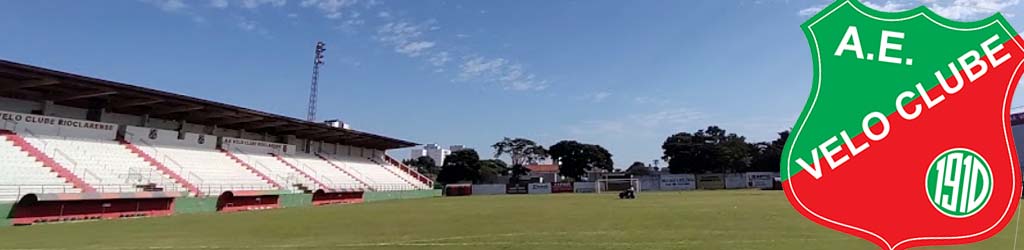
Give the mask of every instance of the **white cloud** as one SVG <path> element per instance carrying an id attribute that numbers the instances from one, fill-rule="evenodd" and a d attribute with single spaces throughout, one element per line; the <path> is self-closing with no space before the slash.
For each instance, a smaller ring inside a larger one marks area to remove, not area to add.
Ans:
<path id="1" fill-rule="evenodd" d="M 384 42 L 400 43 L 404 43 L 419 37 L 423 34 L 423 25 L 414 25 L 407 22 L 400 22 L 398 23 L 388 23 L 378 27 L 378 35 L 377 39 Z"/>
<path id="2" fill-rule="evenodd" d="M 603 102 L 606 99 L 612 95 L 611 93 L 603 91 L 599 92 L 590 93 L 583 95 L 581 99 L 592 102 L 597 103 Z"/>
<path id="3" fill-rule="evenodd" d="M 449 52 L 444 51 L 433 54 L 429 59 L 429 61 L 434 67 L 439 67 L 443 66 L 451 60 L 451 58 L 449 54 Z"/>
<path id="4" fill-rule="evenodd" d="M 228 7 L 229 3 L 228 0 L 211 0 L 210 4 L 212 7 L 219 8 L 224 8 Z"/>
<path id="5" fill-rule="evenodd" d="M 865 5 L 878 10 L 891 12 L 907 10 L 917 6 L 924 5 L 941 16 L 951 19 L 969 21 L 981 19 L 997 12 L 1004 12 L 1007 16 L 1011 16 L 1011 13 L 1005 13 L 1008 8 L 1019 4 L 1020 0 L 888 0 L 886 1 L 863 1 Z M 803 16 L 811 16 L 818 12 L 827 5 L 816 5 L 798 11 L 798 15 Z"/>
<path id="6" fill-rule="evenodd" d="M 151 4 L 156 6 L 165 11 L 172 12 L 176 11 L 181 10 L 188 6 L 181 0 L 143 0 L 143 2 Z"/>
<path id="7" fill-rule="evenodd" d="M 253 31 L 257 29 L 257 23 L 253 21 L 242 18 L 239 22 L 237 26 L 243 30 L 248 31 Z"/>
<path id="8" fill-rule="evenodd" d="M 407 22 L 389 23 L 378 27 L 377 40 L 393 46 L 396 52 L 412 57 L 416 57 L 425 53 L 436 45 L 436 42 L 422 40 L 422 36 L 425 30 L 429 29 L 433 22 L 429 21 L 421 24 L 412 24 Z"/>
<path id="9" fill-rule="evenodd" d="M 342 17 L 342 11 L 346 8 L 355 5 L 359 0 L 303 0 L 300 4 L 300 6 L 305 7 L 316 7 L 321 11 L 325 13 L 325 17 L 332 19 L 336 19 Z"/>
<path id="10" fill-rule="evenodd" d="M 380 11 L 382 12 L 379 12 L 377 16 L 381 18 L 390 18 L 391 16 L 391 14 L 390 13 L 385 11 Z"/>
<path id="11" fill-rule="evenodd" d="M 463 78 L 474 78 L 490 73 L 496 73 L 500 72 L 503 66 L 508 63 L 506 59 L 500 58 L 492 59 L 488 60 L 482 57 L 475 57 L 463 63 L 461 72 Z"/>
<path id="12" fill-rule="evenodd" d="M 348 26 L 356 26 L 360 25 L 365 24 L 365 20 L 361 19 L 351 18 L 353 19 L 348 19 L 343 22 L 343 25 Z"/>
<path id="13" fill-rule="evenodd" d="M 548 86 L 548 81 L 537 79 L 536 75 L 525 72 L 522 65 L 513 63 L 506 59 L 502 58 L 498 58 L 490 59 L 478 56 L 469 57 L 459 67 L 460 70 L 455 80 L 461 82 L 488 82 L 497 83 L 507 90 L 545 90 Z"/>
<path id="14" fill-rule="evenodd" d="M 253 32 L 257 34 L 261 35 L 265 37 L 269 37 L 270 32 L 264 28 L 261 27 L 258 22 L 251 20 L 241 16 L 239 16 L 237 26 L 242 30 L 249 32 Z"/>
<path id="15" fill-rule="evenodd" d="M 646 96 L 638 96 L 633 99 L 634 102 L 641 105 L 665 105 L 669 103 L 669 100 L 663 98 Z"/>
<path id="16" fill-rule="evenodd" d="M 810 7 L 802 9 L 798 12 L 799 17 L 800 16 L 812 16 L 816 14 L 822 10 L 826 5 L 819 5 Z"/>
<path id="17" fill-rule="evenodd" d="M 542 90 L 548 87 L 547 80 L 539 79 L 533 74 L 527 72 L 521 64 L 511 62 L 503 58 L 487 58 L 480 56 L 467 56 L 459 57 L 451 55 L 450 52 L 439 49 L 440 43 L 427 38 L 427 33 L 441 29 L 436 25 L 436 20 L 431 19 L 424 22 L 416 23 L 406 21 L 390 22 L 382 25 L 377 28 L 376 40 L 392 47 L 398 53 L 413 58 L 423 55 L 430 55 L 424 61 L 435 67 L 433 72 L 446 72 L 445 65 L 454 58 L 461 58 L 456 70 L 455 76 L 452 81 L 459 82 L 472 82 L 495 83 L 508 90 Z"/>
<path id="18" fill-rule="evenodd" d="M 202 16 L 189 9 L 189 7 L 184 1 L 180 0 L 141 0 L 141 2 L 149 4 L 159 8 L 160 9 L 165 12 L 179 14 L 188 16 L 190 20 L 196 23 L 205 23 L 206 19 Z"/>
<path id="19" fill-rule="evenodd" d="M 945 4 L 936 2 L 928 5 L 928 7 L 940 15 L 955 20 L 977 20 L 988 16 L 996 12 L 1002 12 L 1012 6 L 1019 4 L 1019 0 L 956 0 L 951 3 Z"/>
<path id="20" fill-rule="evenodd" d="M 258 8 L 263 5 L 269 5 L 275 7 L 280 7 L 286 5 L 287 1 L 288 0 L 241 0 L 241 4 L 244 8 L 253 9 Z"/>
<path id="21" fill-rule="evenodd" d="M 887 1 L 881 4 L 877 4 L 872 2 L 862 2 L 867 6 L 877 10 L 891 12 L 901 11 L 906 10 L 912 8 L 911 4 L 902 3 L 898 3 L 891 1 Z"/>
<path id="22" fill-rule="evenodd" d="M 435 43 L 426 41 L 418 41 L 414 42 L 406 43 L 396 48 L 396 52 L 407 55 L 411 57 L 416 57 L 420 55 L 425 51 L 433 47 L 434 47 Z"/>

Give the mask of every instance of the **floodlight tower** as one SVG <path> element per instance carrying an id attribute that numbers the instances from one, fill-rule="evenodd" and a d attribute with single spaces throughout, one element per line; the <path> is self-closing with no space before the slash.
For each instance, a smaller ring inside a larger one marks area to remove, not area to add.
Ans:
<path id="1" fill-rule="evenodd" d="M 318 85 L 319 69 L 320 65 L 324 64 L 323 60 L 324 56 L 323 54 L 326 50 L 325 43 L 319 40 L 316 44 L 311 86 L 309 100 L 307 116 L 307 121 L 315 122 L 316 118 L 316 109 L 317 101 Z"/>

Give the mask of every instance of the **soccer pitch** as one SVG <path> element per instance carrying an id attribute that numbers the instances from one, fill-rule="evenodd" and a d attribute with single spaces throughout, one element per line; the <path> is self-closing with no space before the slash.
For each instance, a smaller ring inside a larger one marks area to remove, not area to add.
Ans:
<path id="1" fill-rule="evenodd" d="M 578 249 L 582 250 L 607 249 L 877 249 L 865 241 L 821 227 L 803 218 L 790 207 L 781 191 L 736 191 L 650 192 L 640 193 L 637 200 L 618 200 L 614 193 L 582 194 L 476 196 L 411 200 L 226 214 L 198 214 L 167 217 L 0 228 L 0 249 L 477 249 Z M 1000 234 L 989 240 L 955 249 L 1012 249 L 1015 220 Z"/>

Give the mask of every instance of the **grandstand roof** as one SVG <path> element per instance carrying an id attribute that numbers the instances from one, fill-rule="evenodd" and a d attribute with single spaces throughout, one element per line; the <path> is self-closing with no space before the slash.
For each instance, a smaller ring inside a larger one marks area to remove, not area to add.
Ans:
<path id="1" fill-rule="evenodd" d="M 294 118 L 163 91 L 27 65 L 4 60 L 0 60 L 0 96 L 32 100 L 52 100 L 55 104 L 83 108 L 104 108 L 106 111 L 171 120 L 182 120 L 188 123 L 210 125 L 230 129 L 242 129 L 246 131 L 260 133 L 264 132 L 277 135 L 294 135 L 299 138 L 305 138 L 319 141 L 379 149 L 389 149 L 415 146 L 417 143 L 354 130 L 334 127 L 323 123 L 311 122 Z"/>

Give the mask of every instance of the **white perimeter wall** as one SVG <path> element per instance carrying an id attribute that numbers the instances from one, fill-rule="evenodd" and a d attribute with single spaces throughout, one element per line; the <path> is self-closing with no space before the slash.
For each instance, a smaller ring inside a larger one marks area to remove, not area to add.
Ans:
<path id="1" fill-rule="evenodd" d="M 473 184 L 472 189 L 473 195 L 489 195 L 506 194 L 506 184 Z"/>

